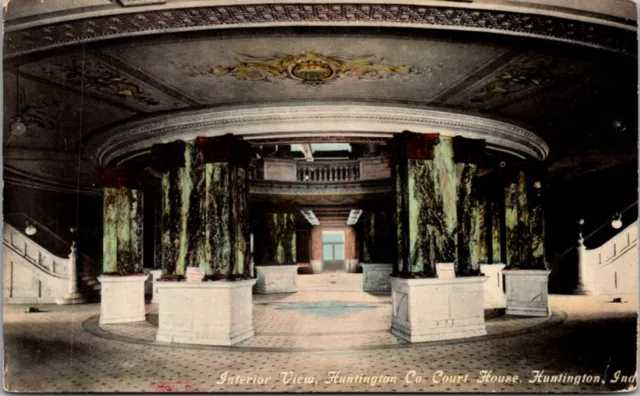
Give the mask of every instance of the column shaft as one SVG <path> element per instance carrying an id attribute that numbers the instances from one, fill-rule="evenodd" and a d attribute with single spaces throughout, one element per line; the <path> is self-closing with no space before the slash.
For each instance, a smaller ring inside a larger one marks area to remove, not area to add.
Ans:
<path id="1" fill-rule="evenodd" d="M 178 142 L 167 145 L 153 146 L 158 158 L 163 159 L 168 152 L 174 154 L 182 152 L 183 160 L 161 165 L 162 170 L 162 244 L 163 268 L 170 274 L 184 274 L 187 267 L 198 267 L 207 275 L 235 276 L 240 275 L 249 276 L 250 267 L 248 207 L 247 202 L 247 180 L 246 162 L 249 158 L 246 145 L 229 135 L 208 139 L 200 138 L 188 143 Z"/>
<path id="2" fill-rule="evenodd" d="M 122 187 L 115 188 L 111 187 L 104 189 L 103 244 L 103 273 L 117 273 L 123 275 L 138 273 L 142 271 L 143 236 L 143 215 L 142 194 L 141 190 L 135 190 Z"/>

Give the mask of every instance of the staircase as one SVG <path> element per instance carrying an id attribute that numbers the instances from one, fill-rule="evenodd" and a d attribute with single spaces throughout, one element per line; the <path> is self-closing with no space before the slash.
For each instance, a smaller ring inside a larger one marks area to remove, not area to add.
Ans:
<path id="1" fill-rule="evenodd" d="M 3 294 L 4 302 L 9 304 L 56 303 L 56 299 L 66 296 L 69 282 L 69 257 L 62 257 L 60 252 L 66 245 L 68 254 L 71 252 L 70 245 L 45 227 L 30 219 L 37 227 L 39 233 L 45 234 L 41 240 L 55 241 L 55 246 L 46 248 L 35 242 L 16 227 L 5 221 L 3 229 Z M 101 267 L 96 261 L 82 253 L 77 253 L 79 283 L 78 288 L 88 302 L 95 302 L 99 300 L 100 285 L 96 278 L 100 273 Z M 27 217 L 23 215 L 11 215 L 13 224 L 18 224 L 17 217 Z M 57 255 L 51 251 L 56 250 Z M 5 220 L 10 220 L 8 215 Z"/>
<path id="2" fill-rule="evenodd" d="M 596 248 L 588 249 L 582 244 L 578 247 L 580 275 L 579 287 L 581 294 L 598 295 L 638 295 L 638 262 L 639 258 L 638 243 L 638 221 L 636 220 L 608 241 Z"/>

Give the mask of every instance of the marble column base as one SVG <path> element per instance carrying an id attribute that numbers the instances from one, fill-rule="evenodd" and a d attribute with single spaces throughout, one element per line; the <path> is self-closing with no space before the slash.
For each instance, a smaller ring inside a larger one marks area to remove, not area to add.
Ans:
<path id="1" fill-rule="evenodd" d="M 363 269 L 362 281 L 363 291 L 368 292 L 373 292 L 386 293 L 391 291 L 391 285 L 389 279 L 393 269 L 393 264 L 364 263 L 360 263 Z"/>
<path id="2" fill-rule="evenodd" d="M 145 301 L 144 294 L 147 275 L 111 276 L 103 276 L 98 277 L 98 280 L 101 284 L 101 303 L 100 324 L 109 324 L 145 321 Z"/>
<path id="3" fill-rule="evenodd" d="M 485 307 L 492 308 L 502 308 L 506 307 L 506 298 L 504 290 L 502 271 L 506 265 L 503 264 L 481 264 L 480 267 L 481 272 L 488 278 L 484 285 L 484 301 Z"/>
<path id="4" fill-rule="evenodd" d="M 161 277 L 162 277 L 164 271 L 160 269 L 156 270 L 153 270 L 149 271 L 152 285 L 151 295 L 152 295 L 151 303 L 158 303 L 157 290 L 157 280 Z"/>
<path id="5" fill-rule="evenodd" d="M 192 282 L 157 282 L 159 305 L 158 303 L 159 322 L 156 340 L 164 342 L 230 346 L 253 336 L 254 332 L 252 320 L 252 288 L 257 279 L 238 281 Z"/>
<path id="6" fill-rule="evenodd" d="M 312 260 L 314 259 L 310 260 L 310 261 L 312 268 L 313 275 L 314 274 L 322 274 L 323 272 L 323 264 L 322 260 Z"/>
<path id="7" fill-rule="evenodd" d="M 348 273 L 356 273 L 359 260 L 357 259 L 345 259 L 345 272 Z"/>
<path id="8" fill-rule="evenodd" d="M 257 280 L 255 287 L 256 292 L 261 294 L 280 293 L 293 293 L 297 292 L 297 265 L 276 265 L 272 266 L 256 266 Z"/>
<path id="9" fill-rule="evenodd" d="M 548 278 L 551 271 L 545 270 L 521 270 L 516 269 L 502 271 L 505 277 L 506 291 L 506 315 L 532 316 L 549 316 L 548 297 Z"/>
<path id="10" fill-rule="evenodd" d="M 59 305 L 70 305 L 83 304 L 87 302 L 83 295 L 78 292 L 74 292 L 76 293 L 70 293 L 65 296 L 61 298 L 56 298 L 56 304 Z"/>
<path id="11" fill-rule="evenodd" d="M 390 278 L 392 290 L 392 322 L 391 333 L 410 343 L 440 340 L 475 337 L 487 334 L 484 318 L 483 285 L 488 279 L 484 276 L 446 279 L 435 278 L 413 279 Z"/>

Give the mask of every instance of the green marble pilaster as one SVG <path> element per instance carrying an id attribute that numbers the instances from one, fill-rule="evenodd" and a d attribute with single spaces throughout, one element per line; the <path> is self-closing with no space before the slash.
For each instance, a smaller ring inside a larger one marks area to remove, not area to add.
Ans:
<path id="1" fill-rule="evenodd" d="M 103 241 L 103 273 L 117 273 L 124 275 L 142 272 L 143 238 L 143 214 L 142 191 L 122 188 L 104 188 Z"/>
<path id="2" fill-rule="evenodd" d="M 296 263 L 296 246 L 295 223 L 295 215 L 291 213 L 274 212 L 264 214 L 264 226 L 260 240 L 262 256 L 260 260 L 260 265 L 292 265 Z"/>

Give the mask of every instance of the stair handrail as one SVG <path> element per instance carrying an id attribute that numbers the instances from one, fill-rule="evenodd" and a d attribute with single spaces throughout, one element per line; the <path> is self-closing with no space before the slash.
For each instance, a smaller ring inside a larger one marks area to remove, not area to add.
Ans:
<path id="1" fill-rule="evenodd" d="M 4 218 L 16 216 L 22 216 L 29 220 L 32 223 L 37 225 L 39 230 L 44 230 L 46 233 L 65 244 L 71 252 L 71 247 L 73 243 L 70 243 L 66 240 L 40 222 L 36 220 L 32 217 L 22 212 L 4 214 Z M 15 229 L 24 236 L 31 240 L 39 246 L 43 247 L 38 244 L 31 238 L 25 234 L 17 227 L 10 224 L 5 221 L 2 222 L 5 224 L 11 225 L 11 227 Z M 77 254 L 83 257 L 83 259 L 87 259 L 93 261 L 97 263 L 97 261 L 90 256 L 83 252 L 77 250 Z M 43 248 L 46 251 L 56 257 L 61 258 L 63 257 L 54 254 Z"/>
<path id="2" fill-rule="evenodd" d="M 25 253 L 20 252 L 16 246 L 12 245 L 10 240 L 5 240 L 4 235 L 3 236 L 3 244 L 8 248 L 22 257 L 28 261 L 39 269 L 49 274 L 58 278 L 66 279 L 67 276 L 64 277 L 60 274 L 52 271 L 41 265 L 30 257 Z M 43 247 L 38 244 L 30 238 L 25 234 L 15 227 L 5 222 L 3 226 L 11 229 L 22 236 L 36 247 L 36 249 L 43 253 L 47 254 L 60 261 L 66 266 L 68 265 L 68 258 L 62 257 L 52 253 Z M 67 275 L 68 273 L 68 267 L 67 269 Z"/>
<path id="3" fill-rule="evenodd" d="M 582 236 L 580 231 L 580 237 L 579 241 L 575 243 L 561 254 L 557 256 L 556 260 L 559 260 L 567 254 L 572 251 L 573 251 L 582 244 L 588 239 L 594 235 L 599 231 L 604 228 L 611 225 L 611 221 L 606 221 L 601 225 L 586 236 Z M 620 216 L 632 208 L 638 205 L 638 200 L 637 200 L 619 212 Z M 612 238 L 614 237 L 628 227 L 623 228 L 625 229 L 620 229 Z"/>

